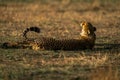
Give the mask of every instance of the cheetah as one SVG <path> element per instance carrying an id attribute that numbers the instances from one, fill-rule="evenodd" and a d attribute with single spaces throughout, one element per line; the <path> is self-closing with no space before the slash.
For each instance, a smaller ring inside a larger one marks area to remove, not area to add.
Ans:
<path id="1" fill-rule="evenodd" d="M 89 22 L 84 21 L 80 23 L 80 25 L 82 28 L 82 30 L 79 38 L 77 39 L 57 39 L 45 37 L 41 37 L 36 39 L 32 39 L 32 40 L 27 37 L 27 33 L 30 31 L 34 31 L 35 32 L 40 33 L 40 28 L 36 27 L 35 27 L 25 28 L 27 29 L 23 32 L 23 36 L 25 39 L 25 41 L 19 42 L 13 43 L 15 44 L 9 43 L 5 43 L 2 45 L 6 48 L 30 48 L 36 50 L 40 50 L 38 49 L 43 50 L 80 50 L 89 49 L 93 49 L 93 48 L 95 44 L 96 37 L 95 30 L 96 32 L 96 27 L 95 27 Z"/>

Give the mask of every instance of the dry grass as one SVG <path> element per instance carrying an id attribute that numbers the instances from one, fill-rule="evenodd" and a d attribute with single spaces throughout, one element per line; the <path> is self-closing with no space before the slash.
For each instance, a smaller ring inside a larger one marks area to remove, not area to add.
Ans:
<path id="1" fill-rule="evenodd" d="M 97 70 L 92 72 L 90 78 L 92 80 L 119 80 L 119 76 L 118 69 L 113 70 L 111 66 L 106 66 L 108 67 L 97 69 Z"/>
<path id="2" fill-rule="evenodd" d="M 0 48 L 0 80 L 118 80 L 120 79 L 119 74 L 120 76 L 120 35 L 119 37 L 120 31 L 120 14 L 120 7 L 119 0 L 113 1 L 115 0 L 106 0 L 108 1 L 96 0 L 87 1 L 81 0 L 66 0 L 58 1 L 56 0 L 52 2 L 49 0 L 40 0 L 42 1 L 34 0 L 35 1 L 29 0 L 22 0 L 18 2 L 16 2 L 16 0 L 11 1 L 7 0 L 1 0 L 0 7 L 0 13 L 1 11 L 0 20 L 0 44 L 6 41 L 18 41 L 23 40 L 22 35 L 23 30 L 27 27 L 32 26 L 39 26 L 41 29 L 41 34 L 31 33 L 30 32 L 29 37 L 40 37 L 42 36 L 58 38 L 78 38 L 82 27 L 78 27 L 78 24 L 75 23 L 74 20 L 81 21 L 85 20 L 90 22 L 97 28 L 97 32 L 96 33 L 97 37 L 96 44 L 94 50 L 72 51 L 35 51 L 27 49 L 4 49 Z"/>

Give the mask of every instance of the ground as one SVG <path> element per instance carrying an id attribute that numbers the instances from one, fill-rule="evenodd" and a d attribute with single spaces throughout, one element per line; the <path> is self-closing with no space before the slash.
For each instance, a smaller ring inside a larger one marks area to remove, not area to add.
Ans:
<path id="1" fill-rule="evenodd" d="M 25 38 L 22 37 L 22 32 L 23 32 L 25 28 L 32 26 L 37 26 L 41 28 L 41 33 L 39 34 L 32 32 L 28 34 L 28 37 L 34 38 L 43 36 L 57 38 L 79 38 L 79 35 L 81 31 L 81 27 L 79 27 L 79 25 L 75 23 L 75 20 L 80 21 L 78 22 L 84 21 L 88 21 L 92 23 L 97 29 L 96 33 L 97 37 L 95 46 L 93 50 L 66 51 L 60 50 L 56 51 L 40 50 L 36 51 L 28 49 L 6 49 L 0 48 L 0 80 L 120 80 L 120 35 L 119 37 L 120 31 L 120 1 L 118 0 L 90 0 L 92 1 L 86 0 L 33 0 L 35 1 L 29 0 L 18 0 L 20 1 L 14 0 L 0 0 L 0 45 L 1 43 L 10 41 L 12 42 L 17 41 L 21 41 Z"/>

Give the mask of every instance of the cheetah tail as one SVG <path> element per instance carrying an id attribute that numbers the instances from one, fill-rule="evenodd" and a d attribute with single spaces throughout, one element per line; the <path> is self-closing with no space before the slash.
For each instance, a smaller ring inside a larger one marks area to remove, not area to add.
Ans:
<path id="1" fill-rule="evenodd" d="M 23 37 L 25 37 L 25 39 L 29 39 L 27 38 L 27 34 L 29 31 L 33 31 L 37 33 L 40 33 L 40 28 L 39 28 L 35 26 L 33 27 L 26 28 L 24 32 L 23 33 Z"/>

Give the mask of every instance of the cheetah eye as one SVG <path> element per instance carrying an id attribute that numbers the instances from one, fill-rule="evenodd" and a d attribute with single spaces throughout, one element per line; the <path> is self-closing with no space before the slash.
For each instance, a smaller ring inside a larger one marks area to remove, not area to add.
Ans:
<path id="1" fill-rule="evenodd" d="M 86 25 L 86 23 L 84 22 L 82 22 L 81 25 L 82 26 Z"/>

